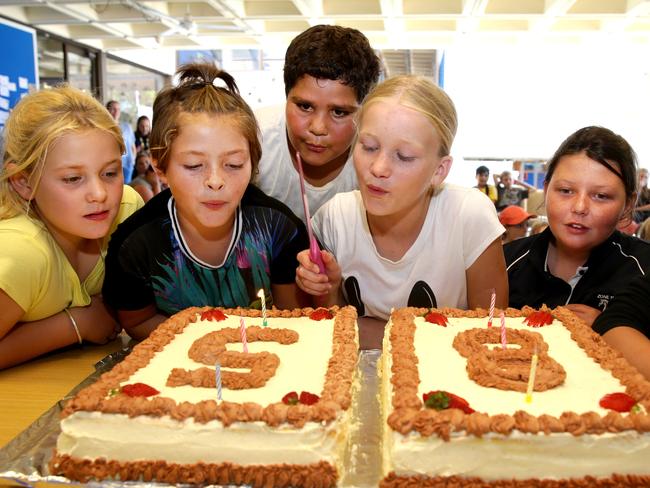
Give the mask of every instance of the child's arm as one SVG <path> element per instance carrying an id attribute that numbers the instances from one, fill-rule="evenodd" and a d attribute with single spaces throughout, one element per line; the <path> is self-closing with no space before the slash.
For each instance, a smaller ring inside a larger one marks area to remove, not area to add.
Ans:
<path id="1" fill-rule="evenodd" d="M 638 330 L 634 328 L 622 325 L 611 329 L 604 333 L 602 337 L 611 346 L 619 351 L 646 379 L 650 381 L 650 340 L 642 333 Z"/>
<path id="2" fill-rule="evenodd" d="M 316 306 L 323 306 L 342 305 L 345 303 L 343 299 L 341 287 L 342 274 L 339 266 L 333 255 L 327 251 L 321 250 L 321 254 L 326 270 L 326 275 L 320 274 L 318 266 L 312 262 L 309 256 L 309 250 L 303 250 L 297 256 L 299 265 L 296 271 L 296 283 L 301 289 L 312 296 Z"/>
<path id="3" fill-rule="evenodd" d="M 18 321 L 24 314 L 23 309 L 0 288 L 0 341 L 0 370 L 29 360 L 48 352 L 67 346 L 78 343 L 78 338 L 73 325 L 67 313 L 62 311 L 44 319 L 28 322 Z M 100 297 L 94 296 L 89 307 L 76 307 L 69 309 L 79 329 L 79 333 L 84 340 L 95 343 L 104 343 L 114 338 L 120 330 L 117 324 L 104 305 Z"/>
<path id="4" fill-rule="evenodd" d="M 299 289 L 295 283 L 290 284 L 272 284 L 273 304 L 280 309 L 291 310 L 295 308 L 302 308 L 312 305 L 312 300 L 310 296 L 300 289 Z"/>
<path id="5" fill-rule="evenodd" d="M 119 322 L 130 337 L 139 341 L 148 337 L 153 330 L 160 324 L 168 318 L 157 311 L 156 307 L 153 304 L 138 310 L 118 310 L 117 314 Z"/>
<path id="6" fill-rule="evenodd" d="M 488 309 L 490 305 L 492 289 L 496 289 L 496 306 L 500 308 L 507 308 L 509 296 L 508 283 L 505 261 L 501 239 L 497 238 L 491 243 L 466 271 L 467 293 L 468 307 L 471 309 L 479 307 Z"/>

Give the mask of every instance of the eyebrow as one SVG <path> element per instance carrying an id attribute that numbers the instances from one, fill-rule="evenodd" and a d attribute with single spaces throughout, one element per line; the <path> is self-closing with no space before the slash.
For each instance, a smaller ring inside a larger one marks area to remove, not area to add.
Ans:
<path id="1" fill-rule="evenodd" d="M 357 111 L 359 109 L 359 105 L 337 104 L 328 104 L 327 106 L 330 108 L 334 108 L 343 110 L 353 112 Z M 290 97 L 289 96 L 289 100 L 294 103 L 304 103 L 308 104 L 313 105 L 313 101 L 294 95 Z"/>
<path id="2" fill-rule="evenodd" d="M 244 153 L 247 151 L 243 148 L 239 149 L 235 149 L 227 151 L 224 152 L 219 154 L 220 157 L 233 155 L 235 154 Z M 182 155 L 190 155 L 205 156 L 206 154 L 205 152 L 196 150 L 188 150 L 186 151 L 182 151 L 177 154 Z"/>

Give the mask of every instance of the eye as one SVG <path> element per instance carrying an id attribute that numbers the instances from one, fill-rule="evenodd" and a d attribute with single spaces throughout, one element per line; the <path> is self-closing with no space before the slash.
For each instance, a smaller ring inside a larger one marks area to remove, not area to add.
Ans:
<path id="1" fill-rule="evenodd" d="M 397 156 L 400 161 L 407 162 L 411 162 L 415 160 L 417 158 L 414 156 L 408 156 L 403 154 L 398 151 L 397 154 Z"/>
<path id="2" fill-rule="evenodd" d="M 363 151 L 368 152 L 373 152 L 378 150 L 378 146 L 368 145 L 369 144 L 360 143 L 361 146 Z"/>
<path id="3" fill-rule="evenodd" d="M 108 178 L 114 178 L 119 176 L 120 172 L 116 171 L 118 170 L 111 169 L 104 172 L 104 176 Z"/>
<path id="4" fill-rule="evenodd" d="M 608 200 L 611 198 L 609 194 L 600 192 L 595 194 L 595 199 L 600 200 Z"/>
<path id="5" fill-rule="evenodd" d="M 236 162 L 229 162 L 224 164 L 226 168 L 236 170 L 241 169 L 244 167 L 244 163 Z"/>
<path id="6" fill-rule="evenodd" d="M 73 184 L 78 182 L 81 181 L 81 176 L 67 176 L 62 178 L 62 181 L 67 184 Z"/>
<path id="7" fill-rule="evenodd" d="M 558 193 L 563 194 L 571 194 L 572 190 L 570 188 L 562 187 L 558 187 L 557 190 Z"/>
<path id="8" fill-rule="evenodd" d="M 194 171 L 200 169 L 202 166 L 201 162 L 196 164 L 183 164 L 183 168 L 190 171 Z"/>
<path id="9" fill-rule="evenodd" d="M 310 111 L 312 108 L 311 104 L 310 104 L 306 102 L 297 102 L 296 105 L 300 110 L 305 111 Z"/>
<path id="10" fill-rule="evenodd" d="M 346 110 L 340 109 L 333 109 L 332 112 L 334 118 L 344 118 L 351 114 L 350 113 L 350 112 Z"/>

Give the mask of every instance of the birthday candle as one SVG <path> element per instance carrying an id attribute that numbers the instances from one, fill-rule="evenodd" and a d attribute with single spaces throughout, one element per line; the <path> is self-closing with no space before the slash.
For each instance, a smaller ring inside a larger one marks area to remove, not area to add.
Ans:
<path id="1" fill-rule="evenodd" d="M 267 326 L 266 308 L 265 297 L 264 289 L 260 289 L 257 295 L 261 300 L 262 313 L 262 317 L 263 319 L 262 324 L 263 326 Z"/>
<path id="2" fill-rule="evenodd" d="M 504 313 L 502 310 L 500 313 L 501 335 L 501 345 L 504 351 L 507 347 L 506 331 L 505 322 L 505 318 Z"/>
<path id="3" fill-rule="evenodd" d="M 220 402 L 222 399 L 222 393 L 221 372 L 221 368 L 220 363 L 218 360 L 215 365 L 215 376 L 217 392 L 217 397 Z"/>
<path id="4" fill-rule="evenodd" d="M 243 317 L 240 317 L 240 329 L 241 341 L 243 345 L 243 351 L 244 353 L 248 353 L 248 351 L 247 338 L 245 325 Z"/>
<path id="5" fill-rule="evenodd" d="M 492 327 L 492 320 L 494 315 L 494 311 L 496 298 L 496 290 L 492 289 L 491 299 L 489 312 L 488 327 Z"/>
<path id="6" fill-rule="evenodd" d="M 525 399 L 527 403 L 532 403 L 532 393 L 533 391 L 537 364 L 538 360 L 537 349 L 537 345 L 535 345 L 534 351 L 532 356 L 531 365 L 528 382 L 526 395 Z"/>

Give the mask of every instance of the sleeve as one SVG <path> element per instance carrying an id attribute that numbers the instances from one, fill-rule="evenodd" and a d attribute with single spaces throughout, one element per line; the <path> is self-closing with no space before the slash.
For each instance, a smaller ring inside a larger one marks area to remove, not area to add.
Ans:
<path id="1" fill-rule="evenodd" d="M 601 335 L 614 328 L 620 326 L 628 326 L 638 330 L 650 339 L 650 275 L 646 275 L 634 280 L 619 294 L 615 298 L 603 313 L 598 316 L 592 327 L 594 331 Z"/>
<path id="2" fill-rule="evenodd" d="M 505 232 L 505 228 L 501 224 L 498 219 L 494 205 L 486 195 L 480 192 L 468 191 L 462 204 L 461 213 L 463 224 L 463 257 L 465 265 L 465 269 L 468 269 L 493 241 L 498 238 Z"/>
<path id="3" fill-rule="evenodd" d="M 277 210 L 276 209 L 274 218 L 277 222 L 273 225 L 274 231 L 273 257 L 270 268 L 272 283 L 279 284 L 290 284 L 295 282 L 295 272 L 298 265 L 297 256 L 298 252 L 310 247 L 307 232 L 304 223 L 299 219 L 293 215 L 290 216 Z"/>
<path id="4" fill-rule="evenodd" d="M 40 249 L 36 247 L 29 236 L 8 231 L 1 231 L 0 238 L 2 245 L 2 252 L 0 252 L 0 288 L 26 312 L 30 310 L 42 292 L 41 288 L 46 281 L 46 275 L 50 265 L 48 258 Z"/>
<path id="5" fill-rule="evenodd" d="M 336 195 L 318 209 L 311 219 L 313 232 L 321 247 L 333 254 L 336 258 L 337 254 L 337 232 L 334 224 L 338 220 L 332 217 L 338 207 L 340 196 Z"/>
<path id="6" fill-rule="evenodd" d="M 132 235 L 125 238 L 119 235 L 119 229 L 115 236 L 110 241 L 105 262 L 105 277 L 102 291 L 103 299 L 108 305 L 117 310 L 138 310 L 155 303 L 155 299 L 149 274 L 141 271 L 148 260 L 146 247 L 141 245 L 141 240 Z"/>

